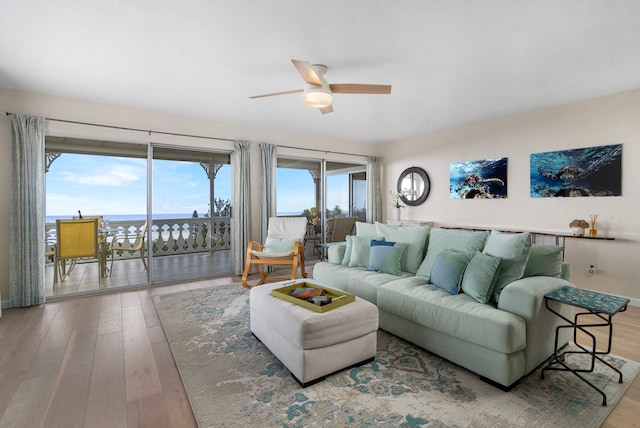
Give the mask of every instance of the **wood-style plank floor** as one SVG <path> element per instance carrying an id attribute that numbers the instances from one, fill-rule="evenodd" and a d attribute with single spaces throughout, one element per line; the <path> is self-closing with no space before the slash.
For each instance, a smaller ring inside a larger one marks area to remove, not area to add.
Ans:
<path id="1" fill-rule="evenodd" d="M 4 310 L 0 325 L 0 427 L 195 427 L 196 423 L 170 349 L 152 301 L 153 295 L 241 281 L 236 275 L 211 280 L 61 300 L 30 308 Z M 640 361 L 640 308 L 630 307 L 628 311 L 615 316 L 613 354 Z M 640 411 L 640 378 L 638 376 L 606 421 L 603 427 L 638 427 Z"/>

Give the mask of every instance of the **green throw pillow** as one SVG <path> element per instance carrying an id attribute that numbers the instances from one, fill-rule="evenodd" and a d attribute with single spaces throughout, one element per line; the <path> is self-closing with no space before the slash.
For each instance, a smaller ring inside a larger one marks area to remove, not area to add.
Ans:
<path id="1" fill-rule="evenodd" d="M 501 258 L 500 270 L 494 279 L 492 299 L 497 304 L 501 292 L 508 284 L 523 277 L 524 272 L 529 256 L 531 246 L 529 232 L 517 233 L 506 233 L 494 230 L 492 230 L 482 253 Z"/>
<path id="2" fill-rule="evenodd" d="M 345 266 L 349 266 L 353 244 L 352 238 L 354 238 L 350 235 L 347 235 L 345 239 L 346 241 L 346 247 L 343 259 L 342 260 L 341 264 Z"/>
<path id="3" fill-rule="evenodd" d="M 430 278 L 428 283 L 433 284 L 445 290 L 450 294 L 454 295 L 459 294 L 461 282 L 467 265 L 473 254 L 446 250 L 439 253 L 434 263 Z"/>
<path id="4" fill-rule="evenodd" d="M 560 278 L 562 275 L 562 266 L 564 246 L 546 245 L 532 245 L 531 248 L 529 258 L 526 265 L 523 277 L 540 276 L 547 276 Z"/>
<path id="5" fill-rule="evenodd" d="M 480 252 L 477 252 L 469 262 L 465 270 L 461 285 L 461 290 L 465 293 L 479 302 L 484 304 L 489 302 L 491 298 L 493 289 L 492 288 L 494 277 L 499 268 L 501 262 L 501 258 L 488 255 Z"/>
<path id="6" fill-rule="evenodd" d="M 368 265 L 370 256 L 370 246 L 372 239 L 368 237 L 362 237 L 356 236 L 352 238 L 352 247 L 350 259 L 348 266 L 351 267 L 365 267 Z"/>
<path id="7" fill-rule="evenodd" d="M 381 272 L 399 276 L 402 272 L 401 267 L 401 258 L 406 246 L 406 244 L 399 242 L 394 242 L 371 240 L 369 261 L 367 266 L 367 270 Z"/>
<path id="8" fill-rule="evenodd" d="M 468 253 L 472 254 L 482 249 L 489 233 L 488 231 L 477 232 L 461 230 L 443 229 L 437 229 L 433 228 L 430 232 L 427 252 L 425 257 L 415 274 L 421 276 L 428 278 L 430 277 L 433 266 L 439 253 L 445 249 Z"/>
<path id="9" fill-rule="evenodd" d="M 412 273 L 416 273 L 423 259 L 427 242 L 429 236 L 430 226 L 416 226 L 410 227 L 396 226 L 392 226 L 380 223 L 376 223 L 377 235 L 384 237 L 384 241 L 398 242 L 402 242 L 406 244 L 406 248 L 402 255 L 401 266 L 403 271 Z"/>

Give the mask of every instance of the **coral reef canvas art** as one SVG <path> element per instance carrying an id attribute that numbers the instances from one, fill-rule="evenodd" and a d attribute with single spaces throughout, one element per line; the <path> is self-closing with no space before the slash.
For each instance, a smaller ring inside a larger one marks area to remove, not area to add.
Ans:
<path id="1" fill-rule="evenodd" d="M 507 157 L 455 163 L 450 164 L 450 199 L 498 199 L 507 197 Z"/>
<path id="2" fill-rule="evenodd" d="M 620 196 L 622 192 L 622 144 L 610 145 L 530 154 L 530 195 L 537 198 L 546 197 L 612 196 Z"/>

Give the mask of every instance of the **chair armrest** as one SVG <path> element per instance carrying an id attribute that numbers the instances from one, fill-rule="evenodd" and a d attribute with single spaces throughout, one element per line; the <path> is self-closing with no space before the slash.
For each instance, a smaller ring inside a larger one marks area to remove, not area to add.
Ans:
<path id="1" fill-rule="evenodd" d="M 334 244 L 327 247 L 328 256 L 327 261 L 334 264 L 341 264 L 344 257 L 345 252 L 346 248 L 346 243 L 344 244 Z"/>
<path id="2" fill-rule="evenodd" d="M 256 241 L 252 240 L 248 242 L 247 249 L 249 252 L 253 250 L 259 251 L 263 251 L 263 247 L 261 243 L 260 243 Z"/>
<path id="3" fill-rule="evenodd" d="M 504 288 L 499 298 L 498 309 L 515 314 L 523 318 L 526 324 L 525 374 L 532 370 L 552 354 L 554 350 L 555 330 L 558 325 L 567 324 L 546 308 L 544 295 L 565 286 L 574 286 L 569 282 L 560 278 L 541 276 L 535 276 L 520 279 L 511 283 Z M 550 302 L 550 306 L 568 318 L 572 318 L 573 308 L 556 302 Z M 559 345 L 565 344 L 569 337 L 569 329 L 562 329 L 559 339 Z"/>

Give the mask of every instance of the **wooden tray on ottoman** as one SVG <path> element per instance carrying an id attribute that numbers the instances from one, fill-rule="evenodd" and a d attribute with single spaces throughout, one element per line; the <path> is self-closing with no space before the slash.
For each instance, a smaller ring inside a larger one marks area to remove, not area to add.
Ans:
<path id="1" fill-rule="evenodd" d="M 290 285 L 272 290 L 271 293 L 274 296 L 295 304 L 304 307 L 313 311 L 323 313 L 355 301 L 355 296 L 340 290 L 333 289 L 313 283 L 303 282 L 299 282 Z M 332 302 L 321 306 L 300 298 L 295 297 L 288 294 L 291 291 L 298 288 L 319 288 L 325 291 L 325 296 L 332 298 Z"/>

